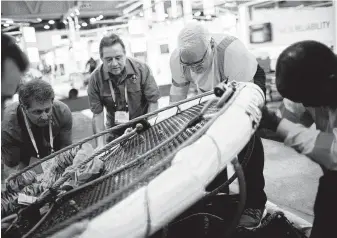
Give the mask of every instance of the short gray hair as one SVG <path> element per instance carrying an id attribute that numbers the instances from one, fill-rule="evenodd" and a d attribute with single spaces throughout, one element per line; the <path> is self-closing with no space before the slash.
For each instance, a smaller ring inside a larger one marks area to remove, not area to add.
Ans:
<path id="1" fill-rule="evenodd" d="M 197 49 L 207 47 L 211 39 L 211 36 L 209 32 L 206 27 L 204 27 L 201 23 L 193 21 L 188 23 L 187 23 L 183 29 L 179 32 L 178 37 L 178 46 L 181 52 L 182 51 L 188 51 L 192 50 L 192 51 Z"/>
<path id="2" fill-rule="evenodd" d="M 34 100 L 38 102 L 43 103 L 47 101 L 48 100 L 54 100 L 55 96 L 54 91 L 51 85 L 47 82 L 41 79 L 34 79 L 30 81 L 22 84 L 21 84 L 18 91 L 19 99 L 20 103 L 24 106 L 28 108 L 30 107 L 30 103 Z"/>

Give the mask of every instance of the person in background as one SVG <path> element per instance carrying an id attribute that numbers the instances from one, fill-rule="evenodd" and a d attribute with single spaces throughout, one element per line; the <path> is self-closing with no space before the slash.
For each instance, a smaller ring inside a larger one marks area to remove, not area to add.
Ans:
<path id="1" fill-rule="evenodd" d="M 54 99 L 54 92 L 51 85 L 46 81 L 39 79 L 35 79 L 21 85 L 18 90 L 19 98 L 19 102 L 15 102 L 11 104 L 5 109 L 1 127 L 1 158 L 4 164 L 10 168 L 17 167 L 17 169 L 22 169 L 38 159 L 45 157 L 53 152 L 72 144 L 72 115 L 70 110 L 66 104 Z"/>
<path id="2" fill-rule="evenodd" d="M 97 63 L 91 56 L 86 65 L 87 72 L 91 73 L 90 74 L 95 70 L 97 66 Z"/>
<path id="3" fill-rule="evenodd" d="M 266 88 L 265 83 L 266 79 L 264 71 L 258 64 L 256 59 L 245 47 L 242 42 L 235 37 L 223 34 L 211 35 L 204 26 L 196 22 L 190 22 L 181 31 L 178 36 L 178 48 L 171 54 L 170 65 L 172 77 L 172 84 L 170 92 L 170 103 L 186 99 L 190 86 L 196 86 L 198 93 L 209 91 L 221 82 L 225 82 L 234 80 L 241 82 L 253 82 L 259 86 L 265 94 Z M 263 174 L 264 162 L 264 148 L 260 137 L 255 134 L 251 140 L 255 140 L 254 147 L 251 157 L 247 165 L 244 169 L 247 187 L 247 199 L 246 206 L 238 226 L 250 229 L 259 226 L 261 222 L 267 199 L 264 189 L 265 183 Z M 222 174 L 227 171 L 222 171 L 214 181 L 216 183 L 224 183 L 225 176 Z M 242 161 L 248 146 L 239 154 L 239 160 Z"/>
<path id="4" fill-rule="evenodd" d="M 13 38 L 5 34 L 1 34 L 1 120 L 4 114 L 5 101 L 11 98 L 15 94 L 24 74 L 28 70 L 29 62 L 27 57 L 21 50 L 18 46 Z"/>
<path id="5" fill-rule="evenodd" d="M 29 65 L 29 62 L 27 57 L 16 44 L 14 39 L 7 35 L 1 33 L 1 99 L 1 121 L 6 112 L 4 106 L 6 100 L 10 98 L 15 94 L 23 76 Z M 83 222 L 75 223 L 51 237 L 49 238 L 56 238 L 60 237 L 67 238 L 71 238 L 78 234 L 82 233 L 85 230 L 87 222 L 85 221 Z M 7 229 L 10 224 L 2 223 L 1 225 L 1 229 Z M 4 178 L 3 176 L 4 172 L 2 167 L 2 179 Z M 3 131 L 4 125 L 2 124 L 1 128 Z M 2 141 L 5 139 L 2 135 Z M 7 119 L 7 116 L 4 117 Z M 2 156 L 3 159 L 3 153 Z"/>
<path id="6" fill-rule="evenodd" d="M 288 146 L 305 155 L 313 161 L 319 164 L 323 171 L 323 175 L 319 180 L 319 185 L 314 208 L 314 214 L 315 216 L 310 238 L 337 237 L 336 227 L 337 213 L 337 56 L 326 46 L 321 43 L 314 41 L 301 41 L 290 46 L 281 53 L 276 64 L 276 81 L 277 89 L 284 98 L 283 104 L 276 113 L 270 111 L 264 107 L 262 120 L 260 126 L 275 132 L 280 139 Z M 311 127 L 315 123 L 316 127 Z"/>
<path id="7" fill-rule="evenodd" d="M 89 99 L 90 108 L 94 115 L 93 120 L 94 128 L 96 133 L 104 130 L 104 117 L 103 108 L 105 107 L 107 114 L 106 118 L 107 122 L 106 127 L 110 128 L 116 125 L 124 123 L 130 120 L 150 112 L 155 111 L 158 107 L 158 100 L 160 96 L 159 89 L 153 76 L 149 68 L 146 64 L 132 58 L 126 56 L 125 46 L 122 40 L 115 34 L 110 34 L 112 35 L 103 37 L 100 43 L 99 50 L 100 56 L 103 64 L 92 73 L 87 90 Z M 107 143 L 111 141 L 123 132 L 111 133 L 107 139 Z M 102 136 L 98 138 L 98 147 L 103 147 L 105 142 Z"/>

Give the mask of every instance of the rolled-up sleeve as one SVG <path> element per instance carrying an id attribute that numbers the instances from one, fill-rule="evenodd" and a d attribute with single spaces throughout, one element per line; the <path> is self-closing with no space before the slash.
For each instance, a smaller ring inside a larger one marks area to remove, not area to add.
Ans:
<path id="1" fill-rule="evenodd" d="M 291 100 L 284 98 L 276 113 L 280 118 L 284 118 L 294 123 L 298 123 L 303 125 L 307 127 L 310 127 L 314 122 L 313 118 L 303 105 L 300 103 L 296 103 L 291 101 Z"/>
<path id="2" fill-rule="evenodd" d="M 319 164 L 324 166 L 327 170 L 337 170 L 337 128 L 334 128 L 332 133 L 328 133 L 317 130 L 313 128 L 307 128 L 300 124 L 296 124 L 286 119 L 282 119 L 278 127 L 277 132 L 285 137 L 284 144 L 294 149 L 298 152 L 307 156 Z"/>
<path id="3" fill-rule="evenodd" d="M 300 103 L 296 103 L 284 98 L 283 102 L 277 112 L 278 116 L 283 117 L 277 129 L 277 133 L 281 135 L 284 139 L 284 144 L 294 149 L 298 152 L 307 156 L 319 164 L 330 170 L 337 170 L 337 130 L 335 127 L 332 132 L 323 132 L 313 127 L 310 127 L 314 122 L 313 118 L 306 108 Z"/>
<path id="4" fill-rule="evenodd" d="M 170 60 L 170 67 L 172 78 L 172 82 L 170 92 L 170 97 L 172 102 L 178 101 L 182 100 L 186 98 L 189 90 L 190 85 L 190 81 L 187 80 L 184 76 L 182 67 L 180 64 L 179 55 L 177 50 L 172 53 Z"/>
<path id="5" fill-rule="evenodd" d="M 142 73 L 143 77 L 142 84 L 143 92 L 146 99 L 149 103 L 156 103 L 160 97 L 160 94 L 158 86 L 149 67 L 146 64 L 145 66 Z"/>
<path id="6" fill-rule="evenodd" d="M 103 104 L 100 97 L 100 91 L 97 82 L 97 78 L 94 76 L 96 75 L 91 75 L 89 82 L 88 88 L 87 90 L 89 102 L 90 109 L 94 114 L 98 114 L 102 112 L 103 112 Z"/>

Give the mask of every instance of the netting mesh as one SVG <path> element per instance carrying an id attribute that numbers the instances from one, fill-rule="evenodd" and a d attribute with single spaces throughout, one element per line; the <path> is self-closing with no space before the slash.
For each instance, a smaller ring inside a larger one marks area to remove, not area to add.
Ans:
<path id="1" fill-rule="evenodd" d="M 44 237 L 53 233 L 68 223 L 87 218 L 93 218 L 109 208 L 126 197 L 131 193 L 149 182 L 168 167 L 169 164 L 164 165 L 154 171 L 148 176 L 131 188 L 116 196 L 106 204 L 98 207 L 97 204 L 109 195 L 116 193 L 122 188 L 124 188 L 141 176 L 147 171 L 157 165 L 164 158 L 176 151 L 179 146 L 205 125 L 206 120 L 202 120 L 194 126 L 184 131 L 172 140 L 168 141 L 169 138 L 179 131 L 199 113 L 203 107 L 204 103 L 202 103 L 175 115 L 159 123 L 142 133 L 138 134 L 133 138 L 120 146 L 114 149 L 109 155 L 102 158 L 105 162 L 106 169 L 104 175 L 94 183 L 80 190 L 70 193 L 60 200 L 53 210 L 31 237 Z M 212 114 L 218 111 L 214 102 L 205 114 Z M 158 149 L 153 151 L 146 156 L 142 156 L 163 142 L 167 142 Z M 141 160 L 137 161 L 138 157 Z"/>

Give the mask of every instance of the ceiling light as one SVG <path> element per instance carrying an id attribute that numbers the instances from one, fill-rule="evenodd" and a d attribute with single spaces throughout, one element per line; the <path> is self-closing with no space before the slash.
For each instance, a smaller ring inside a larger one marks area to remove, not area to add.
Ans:
<path id="1" fill-rule="evenodd" d="M 40 18 L 35 19 L 39 22 L 41 22 L 43 20 Z"/>
<path id="2" fill-rule="evenodd" d="M 82 25 L 84 27 L 86 27 L 88 24 L 85 22 L 83 22 Z"/>
<path id="3" fill-rule="evenodd" d="M 6 23 L 5 22 L 4 27 L 8 27 L 10 25 Z"/>
<path id="4" fill-rule="evenodd" d="M 90 18 L 90 22 L 92 23 L 96 21 L 96 19 L 94 18 Z"/>
<path id="5" fill-rule="evenodd" d="M 56 22 L 53 20 L 49 20 L 48 23 L 52 25 L 53 24 Z"/>
<path id="6" fill-rule="evenodd" d="M 51 28 L 50 27 L 49 25 L 45 25 L 44 28 L 45 29 L 47 30 Z"/>
<path id="7" fill-rule="evenodd" d="M 15 22 L 12 20 L 7 20 L 6 23 L 9 24 L 13 24 Z"/>

